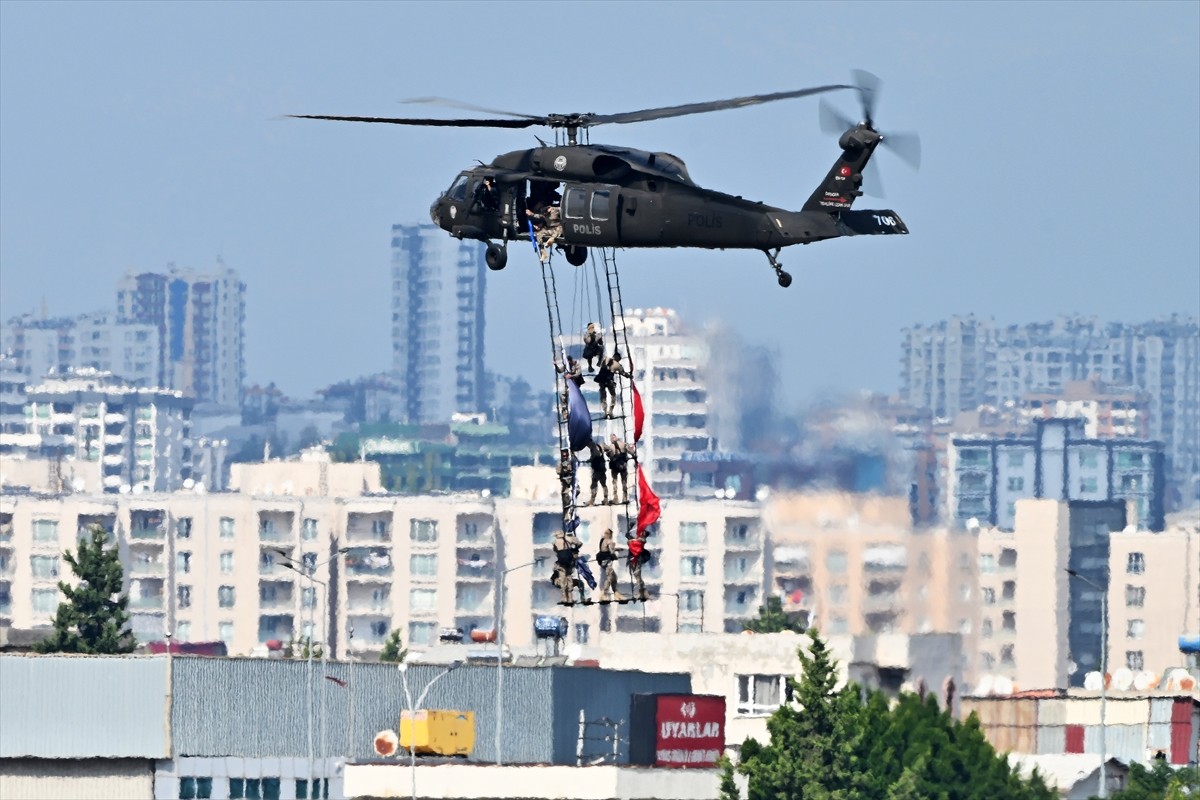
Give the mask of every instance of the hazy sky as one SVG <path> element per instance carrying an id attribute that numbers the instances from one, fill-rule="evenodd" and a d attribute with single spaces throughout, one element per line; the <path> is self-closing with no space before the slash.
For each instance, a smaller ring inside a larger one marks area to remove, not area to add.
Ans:
<path id="1" fill-rule="evenodd" d="M 781 258 L 796 282 L 781 290 L 760 252 L 632 249 L 618 254 L 626 306 L 673 306 L 695 323 L 725 319 L 748 341 L 778 348 L 784 389 L 795 404 L 826 390 L 897 388 L 900 328 L 969 311 L 1019 323 L 1075 311 L 1128 322 L 1200 308 L 1200 3 L 564 3 L 37 3 L 0 1 L 0 318 L 41 308 L 57 316 L 113 307 L 116 281 L 124 272 L 213 266 L 218 255 L 248 283 L 248 377 L 303 397 L 317 387 L 390 367 L 390 225 L 428 220 L 427 208 L 461 168 L 507 151 L 535 145 L 535 131 L 406 128 L 278 119 L 285 113 L 403 116 L 421 109 L 397 101 L 430 93 L 527 113 L 622 111 L 845 82 L 852 68 L 870 69 L 885 81 L 875 120 L 881 129 L 919 131 L 925 159 L 919 174 L 881 151 L 887 199 L 862 198 L 857 207 L 896 209 L 913 232 L 907 237 L 861 237 L 787 249 Z M 816 99 L 807 98 L 699 116 L 593 129 L 592 140 L 677 153 L 700 185 L 798 209 L 837 155 L 836 142 L 819 131 Z M 488 367 L 551 387 L 540 279 L 532 251 L 516 248 L 505 271 L 488 276 Z"/>

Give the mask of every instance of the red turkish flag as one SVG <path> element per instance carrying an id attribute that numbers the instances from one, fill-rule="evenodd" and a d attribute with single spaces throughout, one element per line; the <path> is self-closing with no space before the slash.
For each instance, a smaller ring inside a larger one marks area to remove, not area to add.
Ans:
<path id="1" fill-rule="evenodd" d="M 661 517 L 661 507 L 659 499 L 651 489 L 644 475 L 642 467 L 639 463 L 638 468 L 638 485 L 639 507 L 636 532 L 640 536 L 645 529 L 656 522 Z"/>
<path id="2" fill-rule="evenodd" d="M 631 380 L 631 385 L 633 397 L 634 440 L 635 445 L 639 441 L 642 435 L 645 415 L 644 409 L 640 395 L 635 384 Z"/>

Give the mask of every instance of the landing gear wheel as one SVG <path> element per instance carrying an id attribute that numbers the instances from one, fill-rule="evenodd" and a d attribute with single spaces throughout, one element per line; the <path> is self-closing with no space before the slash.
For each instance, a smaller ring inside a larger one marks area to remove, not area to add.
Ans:
<path id="1" fill-rule="evenodd" d="M 507 260 L 507 249 L 494 243 L 488 242 L 485 258 L 488 268 L 494 271 L 502 270 L 506 266 Z"/>
<path id="2" fill-rule="evenodd" d="M 586 263 L 588 254 L 587 248 L 583 246 L 573 245 L 565 247 L 565 257 L 569 264 L 576 267 L 582 266 Z"/>
<path id="3" fill-rule="evenodd" d="M 791 285 L 793 278 L 787 271 L 780 269 L 778 272 L 777 279 L 780 286 L 786 288 Z"/>

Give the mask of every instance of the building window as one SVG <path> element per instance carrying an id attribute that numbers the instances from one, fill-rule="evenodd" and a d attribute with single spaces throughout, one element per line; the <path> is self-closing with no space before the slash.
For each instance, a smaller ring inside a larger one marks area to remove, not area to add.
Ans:
<path id="1" fill-rule="evenodd" d="M 280 777 L 265 777 L 263 778 L 229 778 L 229 797 L 233 800 L 280 800 Z"/>
<path id="2" fill-rule="evenodd" d="M 779 708 L 786 695 L 791 694 L 786 685 L 787 677 L 783 675 L 737 675 L 738 693 L 737 713 L 743 715 L 769 715 Z"/>
<path id="3" fill-rule="evenodd" d="M 180 609 L 185 609 L 191 606 L 191 585 L 179 585 L 177 588 L 177 604 Z"/>
<path id="4" fill-rule="evenodd" d="M 1002 615 L 1002 628 L 1007 631 L 1016 631 L 1015 612 L 1011 611 L 1005 611 Z"/>
<path id="5" fill-rule="evenodd" d="M 845 617 L 835 615 L 830 618 L 828 630 L 828 634 L 845 634 L 848 630 L 848 623 Z"/>
<path id="6" fill-rule="evenodd" d="M 1010 477 L 1008 480 L 1008 490 L 1012 492 L 1020 492 L 1024 490 L 1024 477 Z"/>
<path id="7" fill-rule="evenodd" d="M 1000 650 L 1000 663 L 1006 665 L 1014 665 L 1014 645 L 1010 644 L 1004 644 Z"/>
<path id="8" fill-rule="evenodd" d="M 1098 467 L 1098 454 L 1094 451 L 1080 451 L 1078 454 L 1078 463 L 1081 468 L 1088 469 L 1094 469 Z"/>
<path id="9" fill-rule="evenodd" d="M 56 556 L 30 556 L 32 576 L 36 579 L 53 579 L 58 577 L 59 573 L 59 558 Z"/>
<path id="10" fill-rule="evenodd" d="M 317 565 L 317 554 L 312 552 L 302 553 L 301 562 L 302 567 L 305 573 L 311 576 L 315 570 Z"/>
<path id="11" fill-rule="evenodd" d="M 409 625 L 409 645 L 428 645 L 433 642 L 436 624 L 433 622 L 411 622 Z"/>
<path id="12" fill-rule="evenodd" d="M 437 540 L 437 524 L 436 520 L 422 519 L 414 519 L 410 521 L 410 537 L 412 541 L 422 543 L 435 543 Z"/>
<path id="13" fill-rule="evenodd" d="M 218 626 L 218 633 L 220 640 L 224 642 L 228 645 L 233 639 L 234 628 L 233 623 L 228 621 L 226 622 L 220 622 Z"/>
<path id="14" fill-rule="evenodd" d="M 981 573 L 991 573 L 995 571 L 995 555 L 986 553 L 979 556 L 979 569 Z"/>
<path id="15" fill-rule="evenodd" d="M 836 584 L 829 587 L 827 594 L 829 602 L 833 605 L 841 605 L 846 602 L 847 594 L 847 587 L 843 584 Z"/>
<path id="16" fill-rule="evenodd" d="M 302 538 L 305 540 L 313 540 L 317 538 L 318 533 L 317 520 L 312 518 L 304 518 L 302 524 Z"/>
<path id="17" fill-rule="evenodd" d="M 219 587 L 218 596 L 220 608 L 232 608 L 235 602 L 235 588 L 232 586 L 225 585 Z"/>
<path id="18" fill-rule="evenodd" d="M 995 590 L 991 587 L 983 587 L 981 591 L 983 603 L 986 605 L 994 605 L 996 601 Z"/>
<path id="19" fill-rule="evenodd" d="M 1127 623 L 1127 638 L 1136 640 L 1143 638 L 1145 627 L 1144 619 L 1130 619 Z"/>
<path id="20" fill-rule="evenodd" d="M 309 797 L 309 780 L 305 779 L 296 779 L 296 796 L 297 800 L 328 800 L 329 796 L 328 785 L 328 779 L 317 779 L 313 781 L 314 793 Z"/>
<path id="21" fill-rule="evenodd" d="M 219 534 L 221 538 L 233 538 L 235 534 L 235 528 L 234 519 L 230 517 L 221 517 L 219 524 Z"/>
<path id="22" fill-rule="evenodd" d="M 1010 468 L 1023 468 L 1025 465 L 1025 460 L 1026 454 L 1022 452 L 1007 452 L 1007 466 Z"/>
<path id="23" fill-rule="evenodd" d="M 191 641 L 190 636 L 190 631 L 191 625 L 190 621 L 179 621 L 176 626 L 175 637 L 178 642 L 187 642 Z"/>
<path id="24" fill-rule="evenodd" d="M 1144 669 L 1144 653 L 1140 650 L 1126 651 L 1125 655 L 1127 668 L 1132 671 L 1140 671 Z"/>
<path id="25" fill-rule="evenodd" d="M 680 524 L 679 532 L 680 534 L 680 545 L 685 546 L 696 547 L 705 545 L 707 538 L 707 527 L 705 522 L 684 522 Z"/>
<path id="26" fill-rule="evenodd" d="M 58 604 L 58 589 L 35 589 L 32 593 L 32 605 L 35 613 L 44 614 L 52 614 L 57 610 Z"/>
<path id="27" fill-rule="evenodd" d="M 845 574 L 847 566 L 847 557 L 845 552 L 839 550 L 829 552 L 826 557 L 826 566 L 830 573 L 836 575 Z"/>
<path id="28" fill-rule="evenodd" d="M 176 571 L 181 574 L 186 574 L 190 572 L 190 567 L 191 551 L 181 551 L 176 554 Z"/>
<path id="29" fill-rule="evenodd" d="M 437 556 L 434 554 L 414 554 L 410 556 L 410 574 L 416 576 L 435 576 L 437 572 Z"/>
<path id="30" fill-rule="evenodd" d="M 233 574 L 234 558 L 234 553 L 231 551 L 225 551 L 220 553 L 219 560 L 220 572 L 223 574 Z"/>
<path id="31" fill-rule="evenodd" d="M 1127 574 L 1144 574 L 1145 562 L 1143 553 L 1137 552 L 1130 552 L 1127 557 L 1127 566 L 1126 568 Z"/>
<path id="32" fill-rule="evenodd" d="M 1003 600 L 1010 601 L 1014 600 L 1015 596 L 1015 581 L 1005 581 L 1002 586 L 1002 594 L 1001 596 Z"/>
<path id="33" fill-rule="evenodd" d="M 589 640 L 589 634 L 590 626 L 586 623 L 579 623 L 575 625 L 575 638 L 577 643 L 582 644 L 587 644 Z"/>
<path id="34" fill-rule="evenodd" d="M 199 798 L 212 798 L 212 787 L 213 779 L 210 777 L 203 777 L 181 776 L 179 780 L 179 796 L 180 800 L 191 800 Z"/>
<path id="35" fill-rule="evenodd" d="M 1127 585 L 1125 593 L 1126 607 L 1141 607 L 1144 605 L 1145 593 L 1145 587 Z"/>
<path id="36" fill-rule="evenodd" d="M 704 592 L 695 590 L 686 590 L 679 593 L 678 601 L 681 611 L 692 612 L 702 611 L 704 602 Z"/>
<path id="37" fill-rule="evenodd" d="M 436 605 L 436 597 L 437 593 L 435 589 L 412 589 L 410 592 L 410 609 L 414 611 L 433 610 Z"/>
<path id="38" fill-rule="evenodd" d="M 993 634 L 993 624 L 991 618 L 985 618 L 981 624 L 981 636 L 984 638 L 990 638 Z"/>
<path id="39" fill-rule="evenodd" d="M 176 525 L 176 534 L 178 539 L 186 539 L 191 538 L 192 528 L 192 518 L 188 517 L 178 518 Z"/>
<path id="40" fill-rule="evenodd" d="M 302 587 L 301 596 L 302 607 L 308 609 L 316 608 L 316 591 L 315 587 Z"/>
<path id="41" fill-rule="evenodd" d="M 681 560 L 681 576 L 685 578 L 690 577 L 697 577 L 705 575 L 705 559 L 701 557 L 683 557 Z"/>
<path id="42" fill-rule="evenodd" d="M 1095 494 L 1098 490 L 1098 482 L 1096 477 L 1085 477 L 1080 479 L 1080 488 L 1079 490 L 1081 494 Z"/>
<path id="43" fill-rule="evenodd" d="M 58 539 L 58 520 L 51 520 L 39 519 L 33 521 L 32 526 L 33 541 L 38 542 L 56 542 Z"/>

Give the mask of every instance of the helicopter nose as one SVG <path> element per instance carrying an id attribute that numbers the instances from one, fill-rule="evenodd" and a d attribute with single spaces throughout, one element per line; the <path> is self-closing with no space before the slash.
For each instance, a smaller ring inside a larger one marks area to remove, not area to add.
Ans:
<path id="1" fill-rule="evenodd" d="M 440 198 L 431 205 L 429 210 L 431 219 L 434 224 L 440 226 Z"/>

